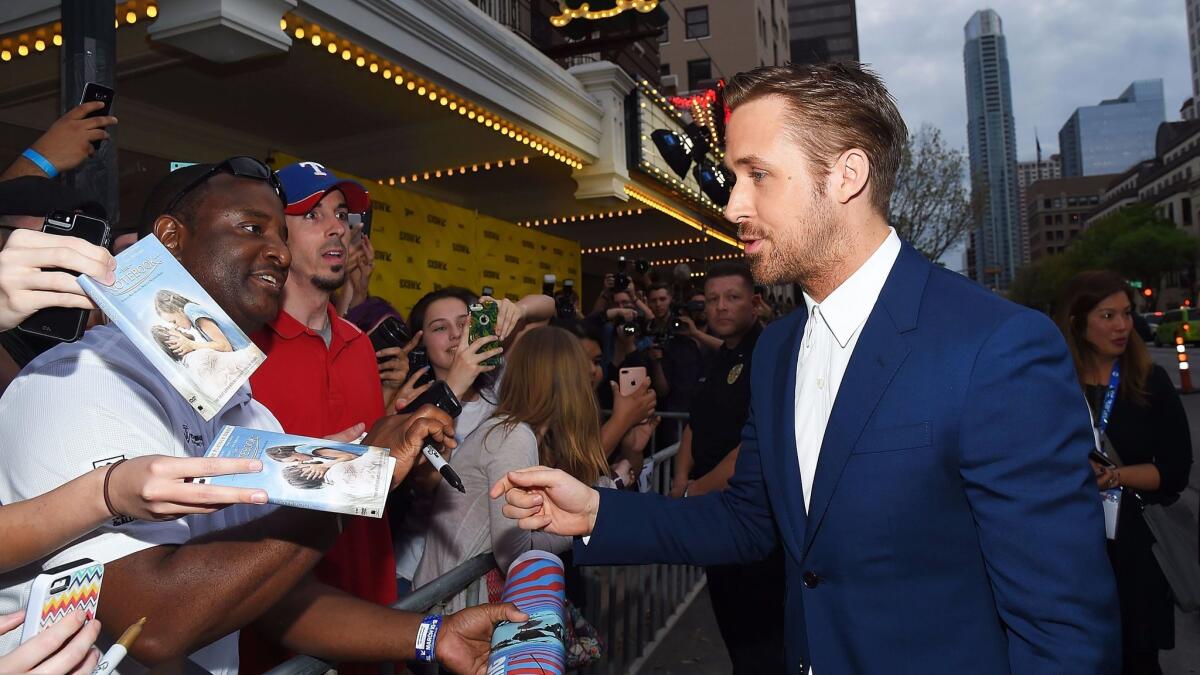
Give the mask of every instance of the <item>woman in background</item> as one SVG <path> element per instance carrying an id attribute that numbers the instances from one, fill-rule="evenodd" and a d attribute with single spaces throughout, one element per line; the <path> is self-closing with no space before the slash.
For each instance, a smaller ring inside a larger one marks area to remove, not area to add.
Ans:
<path id="1" fill-rule="evenodd" d="M 1132 331 L 1133 291 L 1119 274 L 1106 271 L 1092 271 L 1079 274 L 1065 286 L 1055 318 L 1070 348 L 1080 385 L 1088 400 L 1098 429 L 1118 468 L 1108 468 L 1092 462 L 1099 491 L 1123 488 L 1116 539 L 1108 542 L 1108 552 L 1115 574 L 1121 608 L 1124 675 L 1161 674 L 1158 650 L 1174 648 L 1174 610 L 1171 591 L 1151 549 L 1155 541 L 1142 516 L 1142 503 L 1173 503 L 1186 486 L 1193 456 L 1187 416 L 1166 370 L 1152 363 L 1144 341 Z"/>

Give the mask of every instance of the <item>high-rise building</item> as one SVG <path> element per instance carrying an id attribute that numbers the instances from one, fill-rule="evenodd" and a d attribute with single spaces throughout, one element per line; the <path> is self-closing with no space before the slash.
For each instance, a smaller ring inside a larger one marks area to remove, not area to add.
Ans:
<path id="1" fill-rule="evenodd" d="M 1039 152 L 1039 157 L 1032 161 L 1018 162 L 1017 166 L 1018 186 L 1018 210 L 1020 221 L 1022 241 L 1031 242 L 1031 235 L 1028 217 L 1029 212 L 1028 189 L 1033 183 L 1042 180 L 1057 179 L 1062 177 L 1060 155 L 1056 154 L 1045 160 L 1041 158 Z M 1031 248 L 1028 244 L 1024 249 L 1025 258 L 1022 263 L 1031 263 Z"/>
<path id="2" fill-rule="evenodd" d="M 662 80 L 662 88 L 669 92 L 689 92 L 713 86 L 716 80 L 732 78 L 735 74 L 763 65 L 779 65 L 788 62 L 788 41 L 787 0 L 710 0 L 706 3 L 702 0 L 662 0 L 669 15 L 669 24 L 659 39 Z M 752 34 L 755 40 L 746 40 Z"/>
<path id="3" fill-rule="evenodd" d="M 1155 139 L 1158 128 L 1166 119 L 1162 79 L 1134 81 L 1118 98 L 1102 101 L 1099 105 L 1078 107 L 1059 132 L 1059 140 L 1064 177 L 1120 173 L 1137 163 L 1155 157 Z"/>
<path id="4" fill-rule="evenodd" d="M 1200 97 L 1200 0 L 1184 0 L 1187 14 L 1188 40 L 1193 90 L 1192 97 L 1189 102 L 1185 103 L 1184 109 L 1192 109 L 1192 116 L 1196 115 L 1195 103 Z"/>
<path id="5" fill-rule="evenodd" d="M 998 290 L 1006 290 L 1019 268 L 1027 258 L 1025 251 L 1028 241 L 1022 237 L 1019 219 L 1015 127 L 1012 105 L 1010 75 L 1001 17 L 994 10 L 979 10 L 965 24 L 964 60 L 968 116 L 968 139 L 973 191 L 983 189 L 983 202 L 974 237 L 975 280 Z"/>
<path id="6" fill-rule="evenodd" d="M 815 63 L 839 61 L 859 61 L 859 53 L 855 0 L 788 0 L 788 22 L 790 30 L 790 60 L 795 63 Z"/>

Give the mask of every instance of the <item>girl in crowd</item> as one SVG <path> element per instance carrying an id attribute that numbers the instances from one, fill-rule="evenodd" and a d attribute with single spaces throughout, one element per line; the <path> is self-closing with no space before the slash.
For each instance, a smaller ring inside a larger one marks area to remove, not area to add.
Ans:
<path id="1" fill-rule="evenodd" d="M 1067 340 L 1082 388 L 1088 400 L 1098 427 L 1120 466 L 1114 470 L 1092 462 L 1099 491 L 1123 488 L 1116 539 L 1108 542 L 1108 552 L 1115 574 L 1121 608 L 1124 675 L 1159 674 L 1158 651 L 1174 647 L 1174 612 L 1170 588 L 1152 552 L 1153 537 L 1142 516 L 1142 503 L 1173 503 L 1186 486 L 1193 455 L 1187 418 L 1173 383 L 1163 368 L 1153 364 L 1143 341 L 1132 329 L 1133 291 L 1118 273 L 1095 271 L 1078 274 L 1067 285 L 1058 304 L 1056 320 Z"/>
<path id="2" fill-rule="evenodd" d="M 517 301 L 480 298 L 465 288 L 449 287 L 425 295 L 416 304 L 410 314 L 410 325 L 416 338 L 426 351 L 433 380 L 446 381 L 462 405 L 462 411 L 455 421 L 456 440 L 460 443 L 495 411 L 500 370 L 482 363 L 489 358 L 503 353 L 529 325 L 548 320 L 555 314 L 554 299 L 543 295 L 526 296 Z M 395 526 L 393 536 L 401 594 L 407 591 L 422 555 L 432 498 L 429 493 L 440 483 L 440 474 L 427 470 L 423 475 L 433 484 L 412 483 L 417 489 L 407 493 L 395 492 L 390 508 L 392 513 L 404 513 L 404 519 Z M 499 303 L 496 335 L 469 342 L 469 306 L 481 301 Z M 409 382 L 402 393 L 397 408 L 424 391 L 429 385 L 413 388 L 419 373 L 408 373 Z M 447 460 L 457 462 L 446 452 Z"/>
<path id="3" fill-rule="evenodd" d="M 259 471 L 261 462 L 248 460 L 144 456 L 100 467 L 38 497 L 0 507 L 0 573 L 37 560 L 82 537 L 118 515 L 147 520 L 167 520 L 190 514 L 211 513 L 224 505 L 267 502 L 263 491 L 186 483 L 185 479 L 213 475 Z M 86 274 L 111 284 L 116 263 L 107 250 L 75 238 L 57 236 L 31 230 L 16 230 L 9 237 L 0 251 L 0 331 L 10 329 L 38 310 L 49 307 L 95 308 L 75 280 L 62 271 L 42 271 L 58 267 Z M 85 624 L 82 616 L 72 615 L 0 659 L 0 673 L 38 672 L 45 673 L 91 672 L 100 654 L 91 646 L 101 630 L 97 620 Z M 0 616 L 0 632 L 20 629 L 25 611 Z"/>
<path id="4" fill-rule="evenodd" d="M 511 351 L 494 412 L 455 450 L 453 463 L 467 490 L 464 495 L 442 484 L 436 491 L 432 518 L 426 534 L 426 547 L 416 573 L 415 586 L 419 587 L 476 555 L 491 551 L 502 571 L 520 554 L 531 549 L 562 551 L 571 545 L 569 538 L 522 530 L 517 523 L 501 514 L 502 500 L 490 500 L 487 494 L 492 484 L 509 471 L 541 464 L 562 469 L 588 485 L 607 483 L 608 465 L 601 448 L 597 409 L 587 359 L 578 341 L 563 329 L 542 327 L 529 331 Z M 481 579 L 447 602 L 446 610 L 488 602 L 486 584 Z"/>

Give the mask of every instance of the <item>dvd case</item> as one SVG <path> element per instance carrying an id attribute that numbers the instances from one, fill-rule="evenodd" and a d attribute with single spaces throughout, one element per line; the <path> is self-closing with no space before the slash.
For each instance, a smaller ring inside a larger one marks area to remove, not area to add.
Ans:
<path id="1" fill-rule="evenodd" d="M 502 595 L 502 602 L 512 602 L 530 618 L 521 624 L 504 621 L 498 624 L 493 632 L 487 675 L 523 675 L 527 673 L 536 673 L 548 675 L 564 675 L 566 668 L 565 579 L 563 563 L 556 555 L 545 551 L 531 550 L 517 557 L 509 567 Z"/>
<path id="2" fill-rule="evenodd" d="M 209 448 L 206 457 L 260 459 L 264 465 L 260 473 L 227 475 L 202 478 L 196 481 L 215 485 L 266 490 L 269 503 L 302 508 L 378 518 L 382 517 L 396 462 L 386 449 L 226 425 Z"/>
<path id="3" fill-rule="evenodd" d="M 79 276 L 79 284 L 105 314 L 206 421 L 212 419 L 265 359 L 265 355 L 155 237 L 145 237 L 117 256 L 116 282 L 111 286 L 106 286 L 84 275 Z"/>

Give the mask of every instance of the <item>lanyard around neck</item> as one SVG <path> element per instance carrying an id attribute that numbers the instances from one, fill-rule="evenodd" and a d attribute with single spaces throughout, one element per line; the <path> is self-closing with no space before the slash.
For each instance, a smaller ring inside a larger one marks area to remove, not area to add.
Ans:
<path id="1" fill-rule="evenodd" d="M 1120 379 L 1120 361 L 1116 360 L 1113 365 L 1108 386 L 1101 409 L 1097 426 L 1101 434 L 1105 434 L 1118 391 Z"/>

